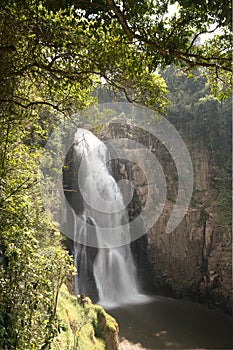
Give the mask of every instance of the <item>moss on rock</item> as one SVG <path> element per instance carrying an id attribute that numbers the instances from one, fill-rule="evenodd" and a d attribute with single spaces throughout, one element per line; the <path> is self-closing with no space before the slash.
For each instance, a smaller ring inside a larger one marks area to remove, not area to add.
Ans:
<path id="1" fill-rule="evenodd" d="M 85 297 L 85 303 L 79 303 L 78 298 L 70 294 L 66 286 L 62 285 L 59 295 L 57 309 L 59 334 L 54 341 L 52 345 L 52 350 L 74 350 L 78 349 L 83 350 L 119 350 L 118 331 L 118 326 L 116 321 L 109 315 L 105 311 L 101 306 L 92 304 L 91 300 L 87 297 Z"/>

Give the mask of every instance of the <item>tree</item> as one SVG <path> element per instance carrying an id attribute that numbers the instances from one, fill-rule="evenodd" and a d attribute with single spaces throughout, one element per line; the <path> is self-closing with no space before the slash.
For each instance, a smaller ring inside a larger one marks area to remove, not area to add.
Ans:
<path id="1" fill-rule="evenodd" d="M 58 324 L 56 312 L 57 296 L 62 283 L 73 269 L 71 259 L 61 245 L 61 237 L 50 217 L 43 208 L 40 197 L 39 184 L 40 178 L 38 174 L 42 149 L 39 142 L 43 139 L 43 129 L 38 125 L 36 115 L 21 113 L 16 109 L 12 109 L 0 119 L 0 214 L 0 349 L 41 349 L 48 345 L 58 330 Z"/>
<path id="2" fill-rule="evenodd" d="M 182 1 L 177 2 L 177 11 L 172 15 L 169 10 L 172 3 L 167 0 L 162 1 L 142 0 L 135 1 L 129 0 L 122 1 L 106 0 L 94 1 L 84 0 L 79 2 L 74 0 L 65 1 L 49 0 L 43 2 L 22 0 L 2 1 L 1 10 L 1 30 L 0 49 L 2 53 L 2 64 L 1 77 L 3 82 L 2 86 L 1 101 L 5 103 L 11 101 L 23 108 L 27 108 L 40 104 L 52 105 L 55 109 L 70 112 L 83 106 L 84 98 L 79 101 L 79 96 L 84 97 L 97 82 L 103 79 L 124 92 L 129 100 L 143 103 L 162 111 L 164 106 L 166 89 L 156 70 L 174 63 L 191 70 L 199 66 L 205 67 L 214 89 L 229 90 L 231 73 L 231 2 L 227 0 L 202 2 Z M 205 34 L 213 34 L 210 38 L 204 42 L 199 40 Z"/>
<path id="3" fill-rule="evenodd" d="M 98 18 L 86 19 L 82 12 L 72 6 L 57 10 L 50 11 L 53 2 L 37 6 L 37 1 L 23 2 L 24 6 L 14 1 L 5 6 L 2 10 L 1 31 L 6 33 L 0 43 L 0 47 L 7 49 L 2 58 L 4 64 L 1 73 L 3 84 L 3 89 L 0 102 L 5 105 L 12 102 L 22 108 L 28 109 L 42 104 L 54 107 L 56 110 L 71 113 L 82 107 L 86 97 L 91 88 L 103 78 L 116 88 L 125 91 L 127 96 L 131 100 L 136 100 L 150 105 L 154 104 L 157 109 L 162 110 L 164 104 L 166 91 L 163 81 L 158 74 L 151 73 L 148 68 L 147 58 L 135 51 L 133 44 L 128 43 L 128 37 L 122 37 L 120 27 L 116 26 L 112 18 L 106 23 Z M 144 90 L 153 92 L 145 97 Z M 132 96 L 132 89 L 135 96 Z"/>
<path id="4" fill-rule="evenodd" d="M 200 1 L 196 2 L 190 1 L 139 1 L 132 3 L 132 1 L 121 1 L 107 0 L 108 5 L 115 15 L 116 19 L 120 24 L 126 36 L 133 42 L 137 43 L 138 48 L 146 54 L 152 57 L 152 70 L 160 65 L 164 67 L 172 63 L 192 69 L 199 66 L 208 68 L 209 72 L 209 77 L 214 75 L 214 80 L 218 79 L 225 84 L 226 89 L 230 89 L 231 77 L 231 49 L 232 45 L 231 38 L 231 17 L 232 9 L 230 1 Z M 177 4 L 177 10 L 174 15 L 169 15 L 169 4 Z M 200 42 L 200 39 L 204 34 L 208 35 L 212 34 L 207 41 Z M 211 78 L 212 85 L 216 90 L 216 82 Z"/>

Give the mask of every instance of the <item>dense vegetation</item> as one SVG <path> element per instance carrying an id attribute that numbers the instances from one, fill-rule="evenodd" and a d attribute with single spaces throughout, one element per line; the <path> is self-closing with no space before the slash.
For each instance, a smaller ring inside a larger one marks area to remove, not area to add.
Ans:
<path id="1" fill-rule="evenodd" d="M 111 340 L 114 340 L 114 335 L 117 331 L 118 326 L 115 320 L 111 316 L 107 314 L 101 306 L 92 304 L 89 298 L 85 297 L 85 303 L 80 304 L 75 296 L 73 296 L 68 292 L 67 287 L 63 285 L 59 294 L 57 311 L 60 322 L 60 332 L 54 339 L 51 346 L 52 349 L 66 350 L 69 349 L 74 350 L 78 349 L 101 350 L 106 348 L 106 338 L 108 338 L 108 348 L 115 348 L 115 344 L 111 344 Z M 112 333 L 112 339 L 110 338 Z"/>
<path id="2" fill-rule="evenodd" d="M 206 2 L 179 1 L 179 12 L 173 15 L 168 13 L 169 1 L 103 1 L 71 1 L 3 0 L 0 4 L 0 142 L 0 274 L 0 349 L 45 349 L 51 347 L 54 339 L 61 328 L 57 314 L 57 300 L 62 283 L 73 273 L 72 262 L 62 245 L 60 234 L 48 213 L 44 210 L 40 196 L 40 186 L 41 176 L 39 166 L 45 143 L 52 130 L 62 118 L 68 118 L 74 112 L 94 102 L 92 91 L 102 82 L 110 84 L 114 91 L 123 91 L 128 100 L 144 104 L 162 112 L 168 103 L 166 84 L 157 70 L 173 63 L 188 70 L 201 66 L 214 92 L 222 99 L 229 90 L 231 57 L 230 24 L 231 3 L 227 0 Z M 199 120 L 208 128 L 210 117 L 208 100 L 204 100 L 203 105 L 208 115 L 206 119 Z M 206 32 L 216 34 L 204 42 L 199 40 Z M 219 118 L 214 120 L 224 128 Z M 195 116 L 189 120 L 195 121 Z"/>

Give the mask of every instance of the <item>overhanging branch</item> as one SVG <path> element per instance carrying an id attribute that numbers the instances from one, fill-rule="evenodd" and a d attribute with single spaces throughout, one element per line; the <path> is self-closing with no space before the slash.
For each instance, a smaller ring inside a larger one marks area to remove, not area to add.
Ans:
<path id="1" fill-rule="evenodd" d="M 153 48 L 164 57 L 172 57 L 179 60 L 186 62 L 186 64 L 192 67 L 198 66 L 222 69 L 222 70 L 231 72 L 231 58 L 221 57 L 207 57 L 199 54 L 189 53 L 189 51 L 193 45 L 194 41 L 196 40 L 197 36 L 195 38 L 192 42 L 187 50 L 183 52 L 176 50 L 171 50 L 168 48 L 158 45 L 158 43 L 146 37 L 139 34 L 134 33 L 127 22 L 125 17 L 119 7 L 115 4 L 114 0 L 107 0 L 108 6 L 114 13 L 123 30 L 130 40 L 136 39 L 141 42 Z M 224 62 L 227 64 L 221 64 L 218 62 Z"/>
<path id="2" fill-rule="evenodd" d="M 26 103 L 28 104 L 23 104 L 22 102 L 12 99 L 0 99 L 0 102 L 3 103 L 12 103 L 17 105 L 25 109 L 27 109 L 31 107 L 31 106 L 42 105 L 49 106 L 58 111 L 62 113 L 64 113 L 64 111 L 59 108 L 59 105 L 55 105 L 52 103 L 45 101 L 33 101 Z"/>

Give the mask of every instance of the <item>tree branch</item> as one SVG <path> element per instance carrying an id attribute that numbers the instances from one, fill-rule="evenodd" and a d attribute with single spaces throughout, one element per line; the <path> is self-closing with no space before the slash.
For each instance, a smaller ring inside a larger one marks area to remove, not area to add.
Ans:
<path id="1" fill-rule="evenodd" d="M 162 47 L 152 40 L 147 38 L 147 37 L 133 32 L 127 22 L 124 15 L 119 8 L 115 3 L 114 0 L 106 0 L 110 8 L 115 14 L 118 21 L 122 27 L 125 33 L 131 41 L 135 38 L 139 41 L 144 43 L 151 47 L 152 47 L 164 57 L 172 57 L 186 62 L 190 67 L 199 66 L 206 67 L 210 67 L 214 68 L 217 67 L 225 71 L 231 72 L 231 68 L 226 65 L 222 65 L 217 62 L 210 62 L 214 60 L 219 60 L 229 63 L 231 62 L 231 59 L 218 57 L 207 57 L 200 55 L 196 54 L 188 53 L 197 37 L 196 36 L 189 47 L 186 52 L 182 52 L 175 50 L 171 50 L 168 48 L 164 48 Z M 216 26 L 215 30 L 218 28 Z"/>
<path id="2" fill-rule="evenodd" d="M 24 104 L 20 102 L 13 99 L 1 99 L 0 102 L 9 103 L 13 103 L 25 109 L 27 109 L 32 106 L 37 105 L 44 105 L 49 106 L 62 113 L 65 112 L 59 108 L 59 105 L 55 105 L 52 103 L 45 101 L 33 101 L 26 104 Z"/>
<path id="3" fill-rule="evenodd" d="M 125 18 L 123 14 L 119 8 L 115 3 L 113 0 L 107 0 L 109 7 L 115 14 L 124 31 L 130 40 L 132 40 L 135 36 L 134 34 L 127 23 Z"/>
<path id="4" fill-rule="evenodd" d="M 187 55 L 188 53 L 193 46 L 195 42 L 200 35 L 206 34 L 210 34 L 214 32 L 219 28 L 219 23 L 213 30 L 207 31 L 202 31 L 194 35 L 194 36 L 191 42 L 189 47 L 187 48 L 186 53 Z"/>

